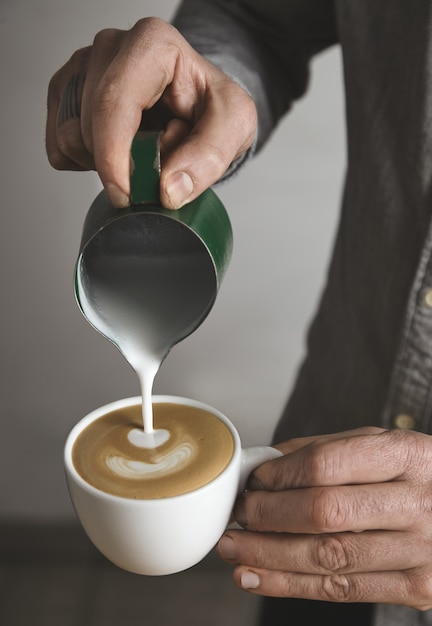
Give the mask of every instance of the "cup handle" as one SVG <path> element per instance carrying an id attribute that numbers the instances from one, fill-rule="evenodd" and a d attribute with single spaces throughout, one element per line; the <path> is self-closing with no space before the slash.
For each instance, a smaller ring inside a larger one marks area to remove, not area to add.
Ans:
<path id="1" fill-rule="evenodd" d="M 257 467 L 263 463 L 283 456 L 283 453 L 275 448 L 268 446 L 258 446 L 247 448 L 242 450 L 241 466 L 238 493 L 241 493 L 245 489 L 248 478 L 251 472 Z"/>

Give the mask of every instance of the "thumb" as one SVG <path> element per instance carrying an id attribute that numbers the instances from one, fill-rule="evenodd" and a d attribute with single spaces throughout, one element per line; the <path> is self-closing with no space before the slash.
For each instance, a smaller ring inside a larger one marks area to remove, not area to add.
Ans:
<path id="1" fill-rule="evenodd" d="M 172 140 L 168 141 L 168 132 L 163 134 L 162 143 L 171 143 L 168 150 L 163 149 L 160 193 L 162 204 L 168 208 L 176 209 L 193 200 L 222 177 L 233 162 L 247 151 L 254 141 L 257 122 L 255 104 L 248 94 L 235 83 L 226 78 L 218 84 L 216 88 L 210 89 L 203 107 L 203 114 L 186 134 L 183 129 L 179 130 L 178 141 Z"/>

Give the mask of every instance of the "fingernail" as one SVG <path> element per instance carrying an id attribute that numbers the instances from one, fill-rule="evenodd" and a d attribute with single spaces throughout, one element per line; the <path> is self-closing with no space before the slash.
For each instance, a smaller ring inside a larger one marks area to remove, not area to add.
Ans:
<path id="1" fill-rule="evenodd" d="M 186 172 L 176 172 L 169 177 L 166 186 L 166 192 L 173 208 L 177 209 L 182 207 L 187 201 L 194 190 L 194 184 L 191 177 Z"/>
<path id="2" fill-rule="evenodd" d="M 125 193 L 118 187 L 112 183 L 108 183 L 105 187 L 107 194 L 108 194 L 112 204 L 113 204 L 114 208 L 127 208 L 130 204 L 130 200 L 126 193 Z"/>
<path id="3" fill-rule="evenodd" d="M 233 561 L 237 561 L 237 548 L 235 543 L 233 539 L 228 535 L 224 535 L 219 542 L 218 547 L 218 551 L 221 557 L 226 560 Z"/>
<path id="4" fill-rule="evenodd" d="M 257 574 L 253 572 L 249 571 L 248 571 L 241 573 L 241 585 L 243 589 L 255 589 L 259 586 L 260 582 L 260 580 Z"/>

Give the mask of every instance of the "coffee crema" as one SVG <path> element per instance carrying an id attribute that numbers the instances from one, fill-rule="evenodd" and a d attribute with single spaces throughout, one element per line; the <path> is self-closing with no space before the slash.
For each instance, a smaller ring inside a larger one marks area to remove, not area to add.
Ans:
<path id="1" fill-rule="evenodd" d="M 130 433 L 138 429 L 142 430 L 142 409 L 141 404 L 113 411 L 99 418 L 87 426 L 78 437 L 73 447 L 72 458 L 75 469 L 82 478 L 91 485 L 107 493 L 127 498 L 140 499 L 164 498 L 183 494 L 194 490 L 210 482 L 226 468 L 234 454 L 234 441 L 230 429 L 214 415 L 197 407 L 171 403 L 154 403 L 153 408 L 154 428 L 168 430 L 169 436 L 167 441 L 156 447 L 145 448 L 134 444 Z"/>

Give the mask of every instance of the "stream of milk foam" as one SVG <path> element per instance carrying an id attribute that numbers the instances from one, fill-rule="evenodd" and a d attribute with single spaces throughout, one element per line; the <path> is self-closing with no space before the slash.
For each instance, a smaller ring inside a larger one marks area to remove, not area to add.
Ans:
<path id="1" fill-rule="evenodd" d="M 103 308 L 99 309 L 95 301 L 91 307 L 84 292 L 81 299 L 81 305 L 85 314 L 91 323 L 114 342 L 138 376 L 141 388 L 143 429 L 140 436 L 134 435 L 130 442 L 139 447 L 153 448 L 168 440 L 169 436 L 168 431 L 162 430 L 161 432 L 154 430 L 153 419 L 152 394 L 154 379 L 166 354 L 170 347 L 169 337 L 162 342 L 153 328 L 147 327 L 139 312 L 129 310 L 124 307 L 122 303 L 109 296 L 104 297 L 100 296 L 102 302 L 106 299 L 110 304 L 112 316 L 115 321 L 110 323 L 103 314 Z"/>

